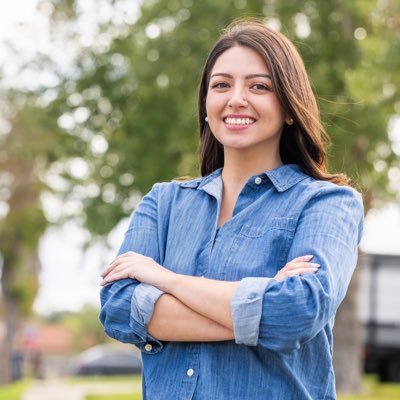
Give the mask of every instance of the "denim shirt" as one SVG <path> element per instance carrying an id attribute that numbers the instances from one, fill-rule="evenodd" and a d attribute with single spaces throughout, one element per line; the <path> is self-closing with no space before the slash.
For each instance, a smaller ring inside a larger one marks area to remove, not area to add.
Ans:
<path id="1" fill-rule="evenodd" d="M 231 219 L 218 228 L 217 222 L 221 204 L 222 187 L 221 168 L 207 176 L 185 182 L 157 183 L 142 200 L 134 213 L 119 253 L 133 251 L 151 257 L 160 264 L 176 273 L 227 281 L 240 281 L 232 300 L 232 315 L 235 340 L 218 342 L 162 342 L 151 336 L 146 329 L 156 302 L 162 292 L 154 287 L 128 279 L 109 284 L 102 289 L 100 319 L 108 335 L 120 341 L 134 344 L 142 350 L 143 368 L 143 398 L 149 400 L 165 399 L 184 400 L 223 400 L 266 399 L 275 400 L 336 399 L 332 360 L 332 330 L 336 311 L 344 297 L 356 264 L 363 223 L 363 209 L 361 197 L 354 189 L 311 178 L 297 165 L 289 164 L 249 178 L 238 197 Z M 322 265 L 317 272 L 291 277 L 279 282 L 272 278 L 286 263 L 296 257 L 309 254 L 314 255 L 313 262 Z"/>

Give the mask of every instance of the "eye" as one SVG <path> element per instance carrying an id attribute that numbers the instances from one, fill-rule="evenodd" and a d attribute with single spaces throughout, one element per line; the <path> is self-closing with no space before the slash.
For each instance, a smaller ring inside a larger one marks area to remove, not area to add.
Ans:
<path id="1" fill-rule="evenodd" d="M 257 91 L 270 91 L 271 89 L 268 85 L 259 83 L 258 83 L 251 85 L 251 88 L 256 90 Z"/>
<path id="2" fill-rule="evenodd" d="M 222 89 L 229 88 L 229 84 L 225 82 L 216 82 L 212 84 L 211 83 L 211 88 L 214 89 Z"/>

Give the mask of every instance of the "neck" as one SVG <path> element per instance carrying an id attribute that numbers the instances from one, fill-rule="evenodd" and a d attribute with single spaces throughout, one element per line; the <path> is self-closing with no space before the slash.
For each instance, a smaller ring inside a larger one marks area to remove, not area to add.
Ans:
<path id="1" fill-rule="evenodd" d="M 224 183 L 224 187 L 238 188 L 242 188 L 249 178 L 250 177 L 278 167 L 283 164 L 280 157 L 279 153 L 269 155 L 264 153 L 258 156 L 253 153 L 251 154 L 246 154 L 242 151 L 229 150 L 225 149 L 224 152 L 224 164 L 222 174 L 222 178 Z"/>

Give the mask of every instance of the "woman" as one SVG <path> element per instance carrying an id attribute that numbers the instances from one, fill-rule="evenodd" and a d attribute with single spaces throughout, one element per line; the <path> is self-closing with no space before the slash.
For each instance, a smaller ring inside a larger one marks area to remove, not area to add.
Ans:
<path id="1" fill-rule="evenodd" d="M 242 22 L 229 28 L 219 39 L 207 59 L 200 85 L 199 104 L 201 178 L 189 181 L 155 184 L 136 209 L 118 256 L 103 272 L 102 306 L 100 318 L 108 335 L 121 341 L 136 344 L 143 352 L 143 394 L 145 399 L 274 399 L 334 399 L 336 395 L 332 362 L 332 330 L 335 313 L 346 292 L 357 258 L 357 248 L 362 231 L 363 211 L 360 195 L 349 186 L 346 176 L 329 174 L 326 165 L 326 141 L 315 99 L 300 56 L 287 38 L 260 23 Z"/>

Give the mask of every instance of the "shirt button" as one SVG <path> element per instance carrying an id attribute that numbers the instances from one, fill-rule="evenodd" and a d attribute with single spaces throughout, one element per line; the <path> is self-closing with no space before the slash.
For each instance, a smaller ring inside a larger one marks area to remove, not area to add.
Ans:
<path id="1" fill-rule="evenodd" d="M 150 352 L 152 349 L 152 345 L 149 343 L 148 342 L 145 346 L 145 350 L 148 352 Z"/>
<path id="2" fill-rule="evenodd" d="M 189 377 L 193 376 L 194 372 L 195 371 L 191 368 L 187 370 L 187 374 Z"/>
<path id="3" fill-rule="evenodd" d="M 263 180 L 259 177 L 256 177 L 254 181 L 255 183 L 255 184 L 259 185 L 262 181 Z"/>

